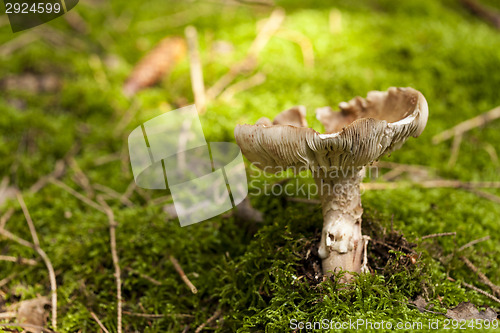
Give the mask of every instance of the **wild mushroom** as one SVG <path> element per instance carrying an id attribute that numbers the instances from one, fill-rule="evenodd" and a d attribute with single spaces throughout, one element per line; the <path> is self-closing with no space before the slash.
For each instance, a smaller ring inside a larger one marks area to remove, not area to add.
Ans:
<path id="1" fill-rule="evenodd" d="M 418 137 L 426 126 L 428 115 L 427 102 L 421 93 L 411 88 L 392 88 L 386 92 L 370 91 L 366 99 L 359 97 L 339 104 L 340 112 L 333 112 L 329 107 L 317 109 L 315 114 L 325 127 L 326 134 L 321 134 L 306 126 L 304 107 L 295 107 L 279 114 L 272 124 L 269 119 L 261 118 L 256 125 L 238 125 L 235 130 L 235 138 L 243 153 L 250 161 L 267 172 L 279 172 L 289 168 L 295 171 L 306 168 L 311 170 L 321 197 L 324 222 L 319 250 L 324 274 L 329 275 L 339 269 L 350 272 L 361 272 L 364 243 L 361 232 L 361 223 L 362 209 L 359 184 L 364 176 L 364 167 L 384 155 L 401 147 L 409 136 Z M 351 275 L 347 274 L 345 279 L 349 279 Z"/>

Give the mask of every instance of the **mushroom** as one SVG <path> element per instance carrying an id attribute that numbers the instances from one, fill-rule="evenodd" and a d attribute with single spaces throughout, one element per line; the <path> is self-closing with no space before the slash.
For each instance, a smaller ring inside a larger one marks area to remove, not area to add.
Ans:
<path id="1" fill-rule="evenodd" d="M 409 136 L 418 137 L 426 126 L 428 115 L 428 105 L 423 95 L 417 90 L 410 88 L 392 88 L 386 92 L 374 91 L 369 92 L 367 98 L 356 97 L 350 101 L 339 103 L 340 112 L 334 112 L 328 107 L 316 109 L 316 115 L 325 128 L 327 134 L 321 134 L 308 127 L 305 118 L 305 108 L 300 106 L 281 112 L 272 122 L 266 118 L 261 118 L 256 125 L 238 125 L 235 130 L 235 138 L 243 153 L 250 161 L 265 171 L 277 173 L 290 168 L 297 173 L 305 168 L 310 169 L 321 197 L 324 222 L 318 252 L 321 259 L 324 274 L 329 276 L 340 269 L 349 272 L 361 272 L 364 243 L 361 231 L 361 217 L 363 212 L 360 194 L 360 183 L 364 176 L 364 167 L 390 152 L 399 149 Z M 344 280 L 349 280 L 353 274 L 346 273 Z"/>

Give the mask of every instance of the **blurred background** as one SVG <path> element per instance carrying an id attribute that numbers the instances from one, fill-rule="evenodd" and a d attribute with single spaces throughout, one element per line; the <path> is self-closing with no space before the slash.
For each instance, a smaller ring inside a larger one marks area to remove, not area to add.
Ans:
<path id="1" fill-rule="evenodd" d="M 15 191 L 21 191 L 37 229 L 40 243 L 55 267 L 58 301 L 58 332 L 95 332 L 99 330 L 93 312 L 109 331 L 142 332 L 258 331 L 275 332 L 287 330 L 290 319 L 334 318 L 342 321 L 368 314 L 374 319 L 437 319 L 436 314 L 419 312 L 405 303 L 421 294 L 440 311 L 468 300 L 498 308 L 499 303 L 464 286 L 463 281 L 487 289 L 486 285 L 473 277 L 456 250 L 472 240 L 488 237 L 478 245 L 465 249 L 473 262 L 498 285 L 499 258 L 500 168 L 500 111 L 483 115 L 500 105 L 500 3 L 495 0 L 320 1 L 314 2 L 258 0 L 150 1 L 109 1 L 84 0 L 62 17 L 28 30 L 12 34 L 7 15 L 0 16 L 0 214 L 7 230 L 31 242 L 31 235 Z M 263 222 L 256 224 L 227 215 L 182 229 L 169 208 L 170 194 L 134 188 L 128 155 L 127 135 L 143 122 L 173 109 L 196 103 L 207 141 L 233 141 L 235 124 L 254 123 L 264 115 L 272 119 L 278 112 L 295 105 L 305 105 L 309 125 L 318 131 L 324 130 L 312 112 L 318 107 L 333 106 L 373 90 L 385 90 L 391 87 L 412 87 L 422 92 L 429 104 L 430 115 L 426 130 L 418 139 L 409 139 L 404 148 L 381 160 L 379 182 L 400 182 L 401 188 L 366 192 L 363 196 L 365 225 L 376 224 L 380 229 L 401 231 L 411 242 L 432 233 L 457 232 L 453 237 L 438 237 L 417 247 L 422 263 L 417 270 L 370 276 L 347 290 L 340 291 L 328 280 L 313 288 L 305 279 L 296 284 L 302 251 L 315 242 L 322 224 L 321 207 L 305 203 L 293 203 L 282 197 L 251 197 L 253 207 L 263 213 Z M 12 305 L 50 294 L 51 286 L 46 269 L 34 250 L 0 235 L 0 255 L 36 260 L 29 265 L 18 259 L 0 262 L 0 312 L 16 312 L 5 323 L 20 317 Z M 105 198 L 117 222 L 117 250 L 121 267 L 122 305 L 118 305 L 107 215 L 84 200 L 96 203 Z M 175 257 L 199 292 L 194 295 L 182 281 L 170 256 Z M 442 132 L 477 116 L 466 132 L 440 136 Z M 454 186 L 422 188 L 418 182 L 455 181 Z M 34 322 L 54 328 L 51 320 Z M 43 313 L 54 315 L 42 304 Z M 122 306 L 123 319 L 116 316 Z"/>

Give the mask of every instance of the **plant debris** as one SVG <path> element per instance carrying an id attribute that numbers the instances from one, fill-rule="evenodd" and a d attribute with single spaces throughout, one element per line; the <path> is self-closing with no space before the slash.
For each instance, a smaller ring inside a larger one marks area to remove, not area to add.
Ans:
<path id="1" fill-rule="evenodd" d="M 186 52 L 186 43 L 184 39 L 179 37 L 167 37 L 160 41 L 157 46 L 139 61 L 125 83 L 123 89 L 125 95 L 130 96 L 135 95 L 138 91 L 155 84 L 167 73 L 172 69 L 177 62 L 185 56 Z"/>
<path id="2" fill-rule="evenodd" d="M 491 321 L 497 319 L 497 313 L 489 307 L 487 307 L 483 310 L 478 310 L 476 306 L 469 302 L 462 302 L 457 306 L 451 309 L 448 309 L 446 313 L 446 317 L 456 320 L 469 320 L 474 319 L 487 320 Z"/>

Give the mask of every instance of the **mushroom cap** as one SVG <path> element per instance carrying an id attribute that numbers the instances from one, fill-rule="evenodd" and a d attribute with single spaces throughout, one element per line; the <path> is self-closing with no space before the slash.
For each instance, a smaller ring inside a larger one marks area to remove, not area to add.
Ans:
<path id="1" fill-rule="evenodd" d="M 340 112 L 334 112 L 328 107 L 316 109 L 316 115 L 325 127 L 326 134 L 321 134 L 307 126 L 305 119 L 305 108 L 301 106 L 292 108 L 281 113 L 272 122 L 266 118 L 261 118 L 256 125 L 238 125 L 235 130 L 235 138 L 243 153 L 250 161 L 266 171 L 279 172 L 289 168 L 300 170 L 304 167 L 314 170 L 318 168 L 327 169 L 364 166 L 376 160 L 383 155 L 400 148 L 409 136 L 418 137 L 425 128 L 428 117 L 428 106 L 423 94 L 412 88 L 398 88 L 390 87 L 387 92 L 373 91 L 369 92 L 366 99 L 355 97 L 351 101 L 339 103 Z"/>

